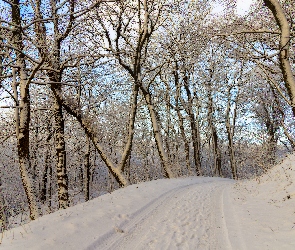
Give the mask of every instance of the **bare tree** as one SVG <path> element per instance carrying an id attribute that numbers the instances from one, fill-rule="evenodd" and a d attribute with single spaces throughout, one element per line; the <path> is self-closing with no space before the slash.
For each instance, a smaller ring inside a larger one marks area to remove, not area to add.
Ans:
<path id="1" fill-rule="evenodd" d="M 227 104 L 225 116 L 225 123 L 227 134 L 228 142 L 228 146 L 230 158 L 230 162 L 233 179 L 238 179 L 237 170 L 237 166 L 235 154 L 234 138 L 236 125 L 237 112 L 237 108 L 240 91 L 239 86 L 237 86 L 237 89 L 234 89 L 234 85 L 230 85 L 228 88 L 227 99 Z M 232 94 L 232 90 L 235 90 L 236 94 Z"/>
<path id="2" fill-rule="evenodd" d="M 165 7 L 163 3 L 149 3 L 145 0 L 141 3 L 140 1 L 133 6 L 129 3 L 120 3 L 117 7 L 117 11 L 113 11 L 114 7 L 111 8 L 106 5 L 106 10 L 109 14 L 109 18 L 116 16 L 116 22 L 109 20 L 109 23 L 113 23 L 112 31 L 114 29 L 116 37 L 112 39 L 109 29 L 105 23 L 108 19 L 104 20 L 98 18 L 103 29 L 104 35 L 109 44 L 106 50 L 115 55 L 119 63 L 130 75 L 134 81 L 134 97 L 140 89 L 143 96 L 146 101 L 152 123 L 155 139 L 157 143 L 157 147 L 163 166 L 166 176 L 170 178 L 175 177 L 169 165 L 169 161 L 167 153 L 164 148 L 159 124 L 156 113 L 152 95 L 149 88 L 160 71 L 161 66 L 151 67 L 145 62 L 148 62 L 148 52 L 150 40 L 153 33 L 161 23 L 161 14 Z M 150 80 L 145 82 L 148 75 L 150 75 Z M 135 42 L 130 41 L 132 36 Z M 134 109 L 134 116 L 137 109 Z M 134 21 L 137 25 L 134 27 Z M 126 47 L 122 47 L 124 43 Z"/>
<path id="3" fill-rule="evenodd" d="M 209 70 L 209 75 L 207 83 L 207 88 L 208 108 L 208 112 L 207 116 L 208 122 L 208 126 L 210 135 L 210 139 L 208 139 L 212 141 L 213 150 L 214 164 L 213 173 L 218 176 L 222 176 L 221 161 L 221 151 L 219 147 L 218 136 L 217 130 L 215 125 L 214 122 L 214 114 L 215 112 L 213 104 L 213 87 L 212 89 L 213 82 L 212 84 L 213 80 L 214 69 L 212 66 Z"/>
<path id="4" fill-rule="evenodd" d="M 12 74 L 7 77 L 12 77 L 13 98 L 15 103 L 15 115 L 17 144 L 20 168 L 20 171 L 30 210 L 30 215 L 31 219 L 36 219 L 38 216 L 38 209 L 36 200 L 34 187 L 29 172 L 31 169 L 30 153 L 29 132 L 31 110 L 30 105 L 30 94 L 29 87 L 33 78 L 43 63 L 43 60 L 36 60 L 23 52 L 25 48 L 24 41 L 24 34 L 23 21 L 21 13 L 21 3 L 17 0 L 12 1 L 14 2 L 9 2 L 11 22 L 7 23 L 13 28 L 8 27 L 7 24 L 1 27 L 5 32 L 8 39 L 4 39 L 4 35 L 0 38 L 6 41 L 3 45 L 8 50 L 13 51 L 15 56 L 14 59 L 10 58 L 10 63 L 6 65 L 10 67 Z M 28 63 L 29 65 L 29 71 L 28 68 Z"/>

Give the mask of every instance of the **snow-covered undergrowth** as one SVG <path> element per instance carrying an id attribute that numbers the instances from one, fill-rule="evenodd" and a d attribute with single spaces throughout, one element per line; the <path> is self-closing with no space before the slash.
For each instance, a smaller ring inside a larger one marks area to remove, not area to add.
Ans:
<path id="1" fill-rule="evenodd" d="M 0 248 L 7 249 L 127 249 L 249 249 L 295 249 L 295 155 L 291 155 L 263 176 L 249 181 L 240 181 L 236 182 L 228 179 L 204 177 L 195 177 L 165 180 L 159 180 L 133 185 L 99 197 L 86 203 L 83 203 L 62 211 L 55 212 L 23 226 L 4 232 Z"/>

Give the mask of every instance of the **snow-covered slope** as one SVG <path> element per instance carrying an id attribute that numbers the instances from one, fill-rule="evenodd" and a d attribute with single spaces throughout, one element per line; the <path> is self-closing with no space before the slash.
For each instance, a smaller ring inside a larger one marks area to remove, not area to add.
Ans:
<path id="1" fill-rule="evenodd" d="M 233 199 L 234 208 L 236 209 L 236 214 L 239 218 L 239 229 L 246 246 L 249 246 L 245 249 L 295 249 L 295 154 L 288 156 L 279 164 L 262 176 L 254 180 L 250 181 L 237 182 L 232 190 L 230 194 Z"/>
<path id="2" fill-rule="evenodd" d="M 21 227 L 15 228 L 4 233 L 0 248 L 7 249 L 128 249 L 249 249 L 295 249 L 295 198 L 294 194 L 295 166 L 295 156 L 291 155 L 282 164 L 275 167 L 265 175 L 256 180 L 235 182 L 229 179 L 202 177 L 196 177 L 166 180 L 159 180 L 130 186 L 102 196 L 91 201 L 48 215 Z"/>

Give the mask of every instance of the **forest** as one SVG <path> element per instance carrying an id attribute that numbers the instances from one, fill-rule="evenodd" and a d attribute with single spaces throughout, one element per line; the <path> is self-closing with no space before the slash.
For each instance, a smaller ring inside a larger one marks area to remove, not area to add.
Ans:
<path id="1" fill-rule="evenodd" d="M 294 151 L 295 145 L 295 0 L 255 0 L 250 9 L 242 15 L 237 14 L 237 3 L 233 0 L 156 0 L 0 0 L 0 227 L 1 231 L 17 226 L 46 214 L 83 202 L 128 185 L 164 178 L 176 178 L 186 176 L 206 176 L 230 178 L 237 180 L 260 175 L 277 163 L 281 156 Z M 216 3 L 223 8 L 216 13 Z"/>

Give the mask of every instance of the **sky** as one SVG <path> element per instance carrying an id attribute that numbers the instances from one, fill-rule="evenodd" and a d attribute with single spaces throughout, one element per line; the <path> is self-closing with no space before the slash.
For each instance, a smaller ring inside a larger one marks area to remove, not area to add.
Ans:
<path id="1" fill-rule="evenodd" d="M 251 4 L 252 4 L 253 0 L 237 0 L 237 14 L 239 15 L 243 15 L 247 13 L 249 9 Z"/>
<path id="2" fill-rule="evenodd" d="M 242 16 L 246 14 L 249 10 L 250 6 L 253 2 L 253 0 L 236 0 L 237 2 L 237 8 L 236 10 L 238 15 Z M 224 8 L 221 3 L 217 3 L 221 1 L 216 1 L 216 5 L 215 3 L 214 6 L 213 13 L 217 13 L 222 12 Z"/>

